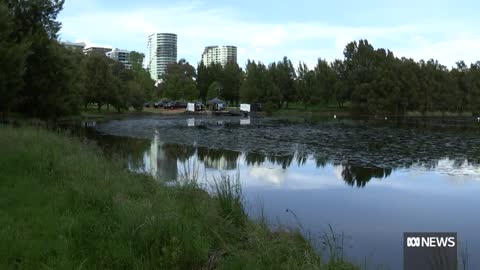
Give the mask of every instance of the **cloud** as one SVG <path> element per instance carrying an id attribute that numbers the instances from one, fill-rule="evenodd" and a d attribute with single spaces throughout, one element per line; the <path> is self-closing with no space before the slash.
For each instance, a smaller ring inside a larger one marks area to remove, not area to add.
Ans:
<path id="1" fill-rule="evenodd" d="M 200 2 L 172 5 L 151 4 L 148 8 L 141 5 L 118 10 L 101 9 L 94 0 L 88 0 L 91 6 L 82 5 L 83 1 L 71 0 L 60 17 L 63 24 L 61 39 L 84 41 L 88 43 L 108 44 L 115 47 L 146 52 L 147 36 L 155 32 L 172 32 L 178 34 L 178 58 L 185 58 L 194 65 L 198 62 L 205 46 L 212 45 L 236 45 L 239 49 L 239 64 L 243 65 L 248 58 L 266 62 L 277 61 L 287 55 L 295 64 L 304 60 L 311 68 L 319 57 L 331 60 L 343 57 L 343 49 L 348 42 L 366 37 L 374 46 L 387 48 L 393 51 L 396 55 L 421 59 L 435 58 L 447 66 L 452 66 L 458 59 L 463 59 L 468 63 L 480 59 L 480 36 L 474 30 L 456 34 L 458 27 L 447 21 L 433 25 L 402 25 L 391 27 L 364 27 L 329 25 L 318 21 L 302 22 L 271 23 L 264 21 L 252 21 L 242 20 L 234 10 L 227 8 L 208 8 Z"/>
<path id="2" fill-rule="evenodd" d="M 258 181 L 259 184 L 263 184 L 279 186 L 283 184 L 285 180 L 285 173 L 283 169 L 281 168 L 274 168 L 258 167 L 254 167 L 250 169 L 249 170 L 248 175 L 257 181 Z"/>

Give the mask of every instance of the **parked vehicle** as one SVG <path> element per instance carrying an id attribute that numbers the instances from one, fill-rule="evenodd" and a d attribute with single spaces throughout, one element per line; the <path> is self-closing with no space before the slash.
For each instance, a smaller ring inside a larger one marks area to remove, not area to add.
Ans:
<path id="1" fill-rule="evenodd" d="M 164 106 L 165 109 L 186 109 L 187 107 L 187 103 L 183 102 L 172 101 L 170 102 L 169 102 L 165 105 Z"/>
<path id="2" fill-rule="evenodd" d="M 176 102 L 175 107 L 177 109 L 186 109 L 188 104 L 185 102 Z"/>
<path id="3" fill-rule="evenodd" d="M 154 108 L 162 108 L 163 106 L 162 102 L 155 102 L 154 104 Z"/>
<path id="4" fill-rule="evenodd" d="M 222 111 L 226 109 L 226 104 L 222 103 L 214 103 L 213 106 L 213 111 Z"/>
<path id="5" fill-rule="evenodd" d="M 154 107 L 157 108 L 163 108 L 171 101 L 167 100 L 164 100 L 154 103 Z"/>
<path id="6" fill-rule="evenodd" d="M 165 109 L 175 109 L 176 103 L 177 102 L 171 101 L 167 103 L 162 107 Z"/>
<path id="7" fill-rule="evenodd" d="M 205 109 L 205 105 L 203 103 L 199 102 L 195 102 L 195 111 L 204 111 Z"/>
<path id="8" fill-rule="evenodd" d="M 144 107 L 149 108 L 150 108 L 150 103 L 149 102 L 145 102 L 144 105 Z"/>

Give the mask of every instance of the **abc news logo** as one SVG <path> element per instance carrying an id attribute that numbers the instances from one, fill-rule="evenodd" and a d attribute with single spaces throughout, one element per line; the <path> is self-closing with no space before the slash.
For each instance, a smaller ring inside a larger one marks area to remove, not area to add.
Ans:
<path id="1" fill-rule="evenodd" d="M 447 247 L 452 248 L 456 246 L 456 241 L 455 237 L 407 237 L 407 247 L 427 247 L 431 248 L 440 247 Z"/>
<path id="2" fill-rule="evenodd" d="M 457 233 L 404 233 L 404 270 L 423 270 L 427 269 L 446 270 L 457 270 L 458 263 L 457 256 Z"/>

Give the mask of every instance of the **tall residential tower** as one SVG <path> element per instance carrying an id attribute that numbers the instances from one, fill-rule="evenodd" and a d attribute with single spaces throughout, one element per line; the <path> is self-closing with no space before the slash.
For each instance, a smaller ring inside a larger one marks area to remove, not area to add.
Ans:
<path id="1" fill-rule="evenodd" d="M 208 66 L 209 65 L 213 63 L 218 63 L 223 65 L 224 67 L 227 63 L 232 62 L 236 63 L 237 61 L 237 47 L 233 46 L 209 46 L 207 47 L 206 47 L 202 55 L 202 60 L 204 64 Z"/>
<path id="2" fill-rule="evenodd" d="M 168 63 L 169 64 L 177 62 L 177 35 L 169 33 L 156 33 L 148 36 L 148 52 L 147 63 L 150 73 L 152 79 L 156 81 L 160 80 L 162 75 L 166 73 Z"/>

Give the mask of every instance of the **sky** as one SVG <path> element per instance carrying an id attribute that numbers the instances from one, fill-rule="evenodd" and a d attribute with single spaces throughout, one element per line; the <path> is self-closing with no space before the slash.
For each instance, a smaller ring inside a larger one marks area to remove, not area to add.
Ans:
<path id="1" fill-rule="evenodd" d="M 178 58 L 184 58 L 194 66 L 199 62 L 205 46 L 216 45 L 233 45 L 238 47 L 238 63 L 243 67 L 248 59 L 269 63 L 275 61 L 279 61 L 286 55 L 296 66 L 301 60 L 312 68 L 320 57 L 329 61 L 343 58 L 343 50 L 346 44 L 353 40 L 366 39 L 376 48 L 385 48 L 391 50 L 396 56 L 422 60 L 435 59 L 450 68 L 459 60 L 464 60 L 468 64 L 480 60 L 480 1 L 470 0 L 449 1 L 445 0 L 404 0 L 400 1 L 372 0 L 349 1 L 341 0 L 305 0 L 287 1 L 253 0 L 231 1 L 224 0 L 192 1 L 138 0 L 134 1 L 108 0 L 66 0 L 63 11 L 58 16 L 63 25 L 59 38 L 64 41 L 82 41 L 90 45 L 99 45 L 137 51 L 147 53 L 147 36 L 156 32 L 176 33 L 178 37 Z"/>

